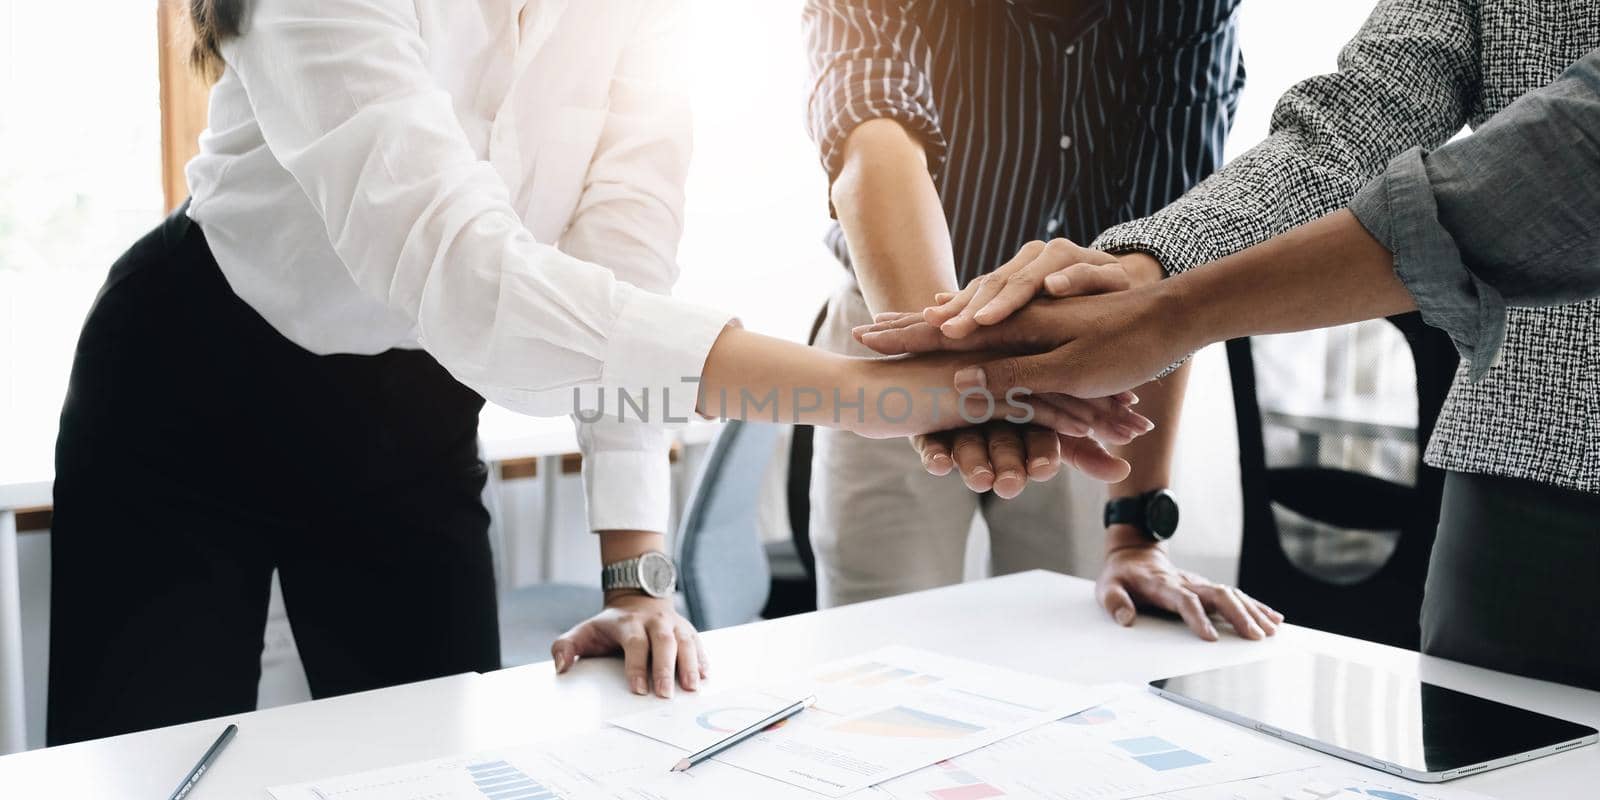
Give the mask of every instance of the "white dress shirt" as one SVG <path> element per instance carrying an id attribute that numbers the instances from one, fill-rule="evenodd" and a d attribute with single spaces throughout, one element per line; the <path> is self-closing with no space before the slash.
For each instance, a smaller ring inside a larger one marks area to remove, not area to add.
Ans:
<path id="1" fill-rule="evenodd" d="M 572 413 L 576 386 L 649 391 L 653 421 L 692 414 L 695 378 L 729 317 L 664 297 L 674 282 L 691 137 L 687 103 L 674 77 L 684 11 L 676 0 L 256 0 L 241 34 L 221 48 L 227 68 L 211 94 L 209 128 L 186 172 L 192 194 L 189 215 L 200 224 L 232 289 L 287 338 L 315 353 L 375 354 L 391 348 L 424 348 L 461 381 L 492 401 L 527 414 Z M 591 528 L 666 530 L 669 503 L 668 435 L 660 425 L 618 421 L 615 394 L 609 394 L 603 422 L 578 423 Z"/>

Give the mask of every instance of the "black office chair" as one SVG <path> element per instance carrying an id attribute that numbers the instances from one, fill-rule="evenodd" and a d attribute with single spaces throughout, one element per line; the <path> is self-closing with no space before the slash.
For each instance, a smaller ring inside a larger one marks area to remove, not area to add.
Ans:
<path id="1" fill-rule="evenodd" d="M 809 535 L 810 497 L 814 428 L 808 425 L 796 425 L 792 428 L 786 480 L 786 498 L 791 537 L 789 541 L 768 545 L 767 549 L 772 578 L 768 604 L 762 616 L 769 619 L 817 610 L 815 559 Z M 812 324 L 806 343 L 814 345 L 826 316 L 827 308 L 825 303 Z"/>
<path id="2" fill-rule="evenodd" d="M 1416 313 L 1389 318 L 1409 345 L 1416 372 L 1417 420 L 1410 470 L 1415 480 L 1364 473 L 1318 463 L 1321 446 L 1305 447 L 1306 438 L 1287 458 L 1278 450 L 1269 455 L 1250 339 L 1238 339 L 1227 344 L 1238 426 L 1244 519 L 1239 581 L 1240 588 L 1275 607 L 1297 624 L 1410 649 L 1418 648 L 1420 636 L 1418 621 L 1425 578 L 1438 519 L 1443 473 L 1422 463 L 1422 454 L 1435 425 L 1459 359 L 1447 335 L 1423 324 Z M 1296 564 L 1285 548 L 1285 529 L 1308 530 L 1313 537 L 1340 537 L 1353 530 L 1381 535 L 1393 542 L 1393 551 L 1382 565 L 1361 575 L 1317 576 Z M 1320 436 L 1371 436 L 1358 430 Z"/>

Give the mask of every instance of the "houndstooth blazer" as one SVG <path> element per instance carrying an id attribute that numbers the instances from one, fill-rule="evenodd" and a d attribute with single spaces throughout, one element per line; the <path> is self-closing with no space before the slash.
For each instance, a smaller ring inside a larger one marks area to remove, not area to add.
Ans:
<path id="1" fill-rule="evenodd" d="M 1547 85 L 1565 68 L 1600 45 L 1600 0 L 1382 0 L 1354 39 L 1341 51 L 1338 72 L 1305 80 L 1286 93 L 1275 109 L 1270 137 L 1155 215 L 1111 228 L 1094 245 L 1112 252 L 1143 251 L 1156 256 L 1172 274 L 1221 258 L 1342 207 L 1396 155 L 1414 146 L 1437 147 L 1466 125 L 1479 125 L 1525 92 Z M 1425 457 L 1428 463 L 1447 470 L 1529 479 L 1585 492 L 1600 493 L 1600 300 L 1553 308 L 1511 310 L 1501 360 L 1481 381 L 1469 382 L 1464 365 L 1458 372 Z"/>

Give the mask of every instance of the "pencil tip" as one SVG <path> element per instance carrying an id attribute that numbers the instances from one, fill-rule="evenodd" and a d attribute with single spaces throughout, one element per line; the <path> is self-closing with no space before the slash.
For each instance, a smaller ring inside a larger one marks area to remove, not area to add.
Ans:
<path id="1" fill-rule="evenodd" d="M 688 770 L 692 766 L 690 761 L 687 759 L 683 759 L 673 766 L 671 770 L 673 772 L 683 772 Z"/>

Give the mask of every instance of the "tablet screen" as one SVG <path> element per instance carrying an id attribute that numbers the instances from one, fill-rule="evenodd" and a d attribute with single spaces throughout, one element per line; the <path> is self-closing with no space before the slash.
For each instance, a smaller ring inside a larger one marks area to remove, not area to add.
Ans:
<path id="1" fill-rule="evenodd" d="M 1579 741 L 1596 733 L 1591 728 L 1332 657 L 1306 653 L 1152 682 L 1152 687 L 1246 724 L 1264 725 L 1299 738 L 1403 767 L 1409 771 L 1438 774 Z"/>

